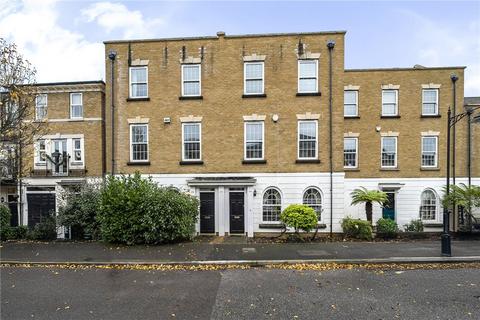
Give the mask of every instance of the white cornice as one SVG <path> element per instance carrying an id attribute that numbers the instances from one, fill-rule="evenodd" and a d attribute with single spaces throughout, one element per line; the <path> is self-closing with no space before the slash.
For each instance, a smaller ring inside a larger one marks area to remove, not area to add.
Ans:
<path id="1" fill-rule="evenodd" d="M 360 86 L 354 85 L 348 84 L 350 85 L 344 86 L 344 90 L 357 90 L 357 92 L 360 88 Z"/>
<path id="2" fill-rule="evenodd" d="M 351 137 L 358 138 L 360 134 L 361 133 L 357 133 L 349 132 L 348 133 L 344 133 L 344 137 Z"/>
<path id="3" fill-rule="evenodd" d="M 201 122 L 203 118 L 202 116 L 196 116 L 190 115 L 186 117 L 180 117 L 180 120 L 182 123 L 187 122 Z"/>
<path id="4" fill-rule="evenodd" d="M 421 135 L 424 136 L 439 136 L 440 134 L 440 132 L 434 131 L 430 131 L 432 130 L 425 132 L 421 132 Z"/>
<path id="5" fill-rule="evenodd" d="M 247 116 L 243 116 L 244 121 L 265 121 L 266 117 L 266 115 L 261 115 L 254 114 Z"/>
<path id="6" fill-rule="evenodd" d="M 243 56 L 243 60 L 244 62 L 259 61 L 265 61 L 266 57 L 266 55 L 258 55 L 255 53 L 251 54 L 253 55 Z"/>
<path id="7" fill-rule="evenodd" d="M 431 83 L 427 84 L 422 84 L 422 88 L 425 89 L 439 89 L 441 86 L 441 84 L 438 84 Z"/>
<path id="8" fill-rule="evenodd" d="M 309 112 L 308 112 L 304 114 L 297 114 L 296 116 L 298 120 L 317 120 L 321 117 L 320 116 L 319 114 L 313 114 Z"/>
<path id="9" fill-rule="evenodd" d="M 380 133 L 382 137 L 397 137 L 399 136 L 399 132 L 395 132 L 390 131 L 386 132 L 382 132 Z"/>
<path id="10" fill-rule="evenodd" d="M 138 116 L 134 118 L 127 119 L 127 122 L 130 124 L 144 124 L 149 123 L 149 118 L 142 118 Z"/>
<path id="11" fill-rule="evenodd" d="M 386 84 L 388 85 L 381 85 L 381 88 L 384 90 L 389 90 L 387 89 L 393 90 L 391 89 L 396 90 L 400 89 L 400 85 Z"/>

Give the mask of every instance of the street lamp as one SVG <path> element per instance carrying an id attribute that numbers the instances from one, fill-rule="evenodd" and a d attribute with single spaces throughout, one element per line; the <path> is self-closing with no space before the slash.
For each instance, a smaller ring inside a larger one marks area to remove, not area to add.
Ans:
<path id="1" fill-rule="evenodd" d="M 469 106 L 465 112 L 457 114 L 452 115 L 452 112 L 450 108 L 448 109 L 447 118 L 447 159 L 446 182 L 446 191 L 447 199 L 450 191 L 450 146 L 451 128 L 455 126 L 456 123 L 465 117 L 468 117 L 468 173 L 469 185 L 471 185 L 471 169 L 470 171 L 471 163 L 471 132 L 470 127 L 472 120 L 472 115 L 474 111 L 480 108 L 480 106 Z M 443 210 L 443 232 L 441 236 L 441 252 L 442 256 L 451 256 L 451 238 L 449 232 L 449 223 L 450 211 L 447 205 Z M 480 117 L 480 115 L 476 115 L 473 119 L 474 122 L 477 122 Z M 453 149 L 453 155 L 455 158 L 455 149 Z"/>

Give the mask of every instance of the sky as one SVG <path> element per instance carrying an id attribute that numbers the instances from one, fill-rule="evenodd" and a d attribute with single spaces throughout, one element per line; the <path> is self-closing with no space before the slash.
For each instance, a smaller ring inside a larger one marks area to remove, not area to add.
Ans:
<path id="1" fill-rule="evenodd" d="M 480 1 L 337 1 L 333 2 L 323 1 L 209 1 L 69 1 L 47 0 L 0 0 L 0 36 L 17 44 L 21 52 L 37 68 L 37 82 L 48 82 L 104 79 L 104 48 L 103 41 L 115 39 L 132 39 L 189 36 L 213 36 L 221 30 L 231 34 L 326 31 L 346 30 L 345 68 L 410 67 L 416 64 L 427 66 L 467 66 L 465 77 L 465 96 L 480 96 Z"/>

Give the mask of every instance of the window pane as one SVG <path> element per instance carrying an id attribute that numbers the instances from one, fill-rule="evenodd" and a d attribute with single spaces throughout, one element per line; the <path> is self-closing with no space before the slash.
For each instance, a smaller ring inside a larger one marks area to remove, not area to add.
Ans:
<path id="1" fill-rule="evenodd" d="M 147 151 L 148 149 L 147 144 L 141 143 L 143 144 L 136 144 L 132 145 L 133 155 L 133 160 L 145 160 L 149 159 L 147 157 L 148 152 Z"/>
<path id="2" fill-rule="evenodd" d="M 305 61 L 300 61 L 299 66 L 299 77 L 302 78 L 308 77 L 309 78 L 315 78 L 316 76 L 316 61 L 310 60 L 303 60 Z"/>
<path id="3" fill-rule="evenodd" d="M 396 139 L 394 138 L 383 138 L 382 141 L 382 166 L 391 167 L 396 166 Z"/>
<path id="4" fill-rule="evenodd" d="M 147 79 L 147 69 L 145 68 L 132 68 L 131 71 L 131 82 L 134 83 L 140 82 L 141 83 L 146 83 Z"/>
<path id="5" fill-rule="evenodd" d="M 435 194 L 430 190 L 425 190 L 422 194 L 421 199 L 420 216 L 422 220 L 435 220 L 436 218 L 437 202 Z"/>
<path id="6" fill-rule="evenodd" d="M 383 103 L 396 103 L 396 91 L 392 90 L 384 90 L 383 93 Z"/>
<path id="7" fill-rule="evenodd" d="M 71 104 L 74 105 L 78 105 L 82 104 L 81 97 L 82 99 L 82 95 L 78 93 L 76 94 L 72 94 L 71 97 Z"/>
<path id="8" fill-rule="evenodd" d="M 147 84 L 132 84 L 132 97 L 143 97 L 147 96 Z"/>
<path id="9" fill-rule="evenodd" d="M 322 207 L 321 196 L 320 192 L 316 189 L 312 188 L 308 188 L 310 189 L 306 190 L 303 196 L 303 204 L 307 205 L 315 210 L 316 214 L 317 214 L 318 220 L 321 220 L 321 213 Z"/>
<path id="10" fill-rule="evenodd" d="M 355 152 L 356 150 L 356 140 L 354 139 L 344 139 L 344 151 L 349 152 Z"/>
<path id="11" fill-rule="evenodd" d="M 437 91 L 435 90 L 423 90 L 423 102 L 428 103 L 428 102 L 432 103 L 436 103 L 437 101 Z"/>
<path id="12" fill-rule="evenodd" d="M 383 138 L 383 152 L 395 152 L 395 141 L 397 141 L 393 138 Z"/>
<path id="13" fill-rule="evenodd" d="M 423 151 L 426 152 L 435 152 L 436 150 L 436 138 L 434 137 L 424 137 L 423 140 Z"/>
<path id="14" fill-rule="evenodd" d="M 246 88 L 245 92 L 248 93 L 263 93 L 262 84 L 263 81 L 261 80 L 247 80 L 246 83 Z"/>
<path id="15" fill-rule="evenodd" d="M 317 90 L 316 86 L 317 80 L 315 79 L 299 79 L 299 91 L 302 92 L 314 92 Z"/>
<path id="16" fill-rule="evenodd" d="M 183 84 L 184 86 L 184 95 L 200 95 L 200 83 L 198 82 L 187 82 Z"/>
<path id="17" fill-rule="evenodd" d="M 354 104 L 348 104 L 344 105 L 344 115 L 349 116 L 356 116 L 357 114 L 357 106 Z"/>
<path id="18" fill-rule="evenodd" d="M 246 79 L 250 79 L 254 78 L 255 79 L 262 78 L 262 74 L 263 64 L 261 63 L 248 63 L 246 64 L 245 65 L 245 73 Z"/>
<path id="19" fill-rule="evenodd" d="M 186 81 L 199 81 L 200 79 L 200 66 L 198 65 L 184 65 L 183 68 L 183 80 Z"/>
<path id="20" fill-rule="evenodd" d="M 436 105 L 435 103 L 424 103 L 422 113 L 425 114 L 437 114 Z"/>
<path id="21" fill-rule="evenodd" d="M 277 190 L 273 189 L 268 189 L 265 193 L 263 199 L 263 221 L 279 221 L 281 210 L 281 198 L 280 194 Z"/>
<path id="22" fill-rule="evenodd" d="M 82 117 L 83 115 L 83 109 L 82 105 L 73 105 L 72 108 L 72 117 Z"/>
<path id="23" fill-rule="evenodd" d="M 347 104 L 356 104 L 356 98 L 357 92 L 355 91 L 344 91 L 344 103 Z"/>
<path id="24" fill-rule="evenodd" d="M 200 143 L 198 142 L 186 142 L 184 145 L 184 158 L 188 160 L 191 160 L 200 159 Z"/>
<path id="25" fill-rule="evenodd" d="M 384 115 L 396 115 L 396 104 L 383 104 L 382 113 Z"/>
<path id="26" fill-rule="evenodd" d="M 254 141 L 259 141 L 263 140 L 262 134 L 262 130 L 263 124 L 261 123 L 247 123 L 246 126 L 246 140 L 249 141 L 256 140 Z"/>
<path id="27" fill-rule="evenodd" d="M 261 142 L 247 142 L 246 145 L 246 158 L 249 159 L 261 159 L 262 157 L 262 153 L 263 143 Z"/>
<path id="28" fill-rule="evenodd" d="M 46 95 L 39 95 L 37 96 L 36 97 L 36 104 L 37 106 L 41 106 L 46 105 Z"/>
<path id="29" fill-rule="evenodd" d="M 187 125 L 184 125 L 184 141 L 188 142 L 193 141 L 200 141 L 200 125 L 198 124 L 191 124 Z"/>
<path id="30" fill-rule="evenodd" d="M 302 158 L 312 158 L 316 157 L 316 145 L 315 141 L 300 141 L 300 152 L 299 157 Z"/>
<path id="31" fill-rule="evenodd" d="M 132 129 L 132 142 L 137 143 L 143 142 L 147 142 L 147 135 L 146 137 L 147 127 L 145 126 L 133 126 Z"/>
<path id="32" fill-rule="evenodd" d="M 312 121 L 313 122 L 304 122 L 300 123 L 300 128 L 299 126 L 300 134 L 300 139 L 302 140 L 306 139 L 307 140 L 315 140 L 316 138 L 316 123 Z"/>

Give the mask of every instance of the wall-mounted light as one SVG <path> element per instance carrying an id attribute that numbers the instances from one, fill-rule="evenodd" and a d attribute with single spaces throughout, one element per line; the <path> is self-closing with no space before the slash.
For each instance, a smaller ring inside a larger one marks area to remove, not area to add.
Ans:
<path id="1" fill-rule="evenodd" d="M 375 127 L 376 132 L 380 132 L 381 130 L 381 126 L 378 126 L 377 124 L 376 129 Z"/>
<path id="2" fill-rule="evenodd" d="M 278 114 L 274 114 L 272 117 L 273 122 L 277 122 L 279 119 L 279 118 Z"/>
<path id="3" fill-rule="evenodd" d="M 254 189 L 253 194 L 254 197 L 256 197 L 257 193 L 256 189 Z"/>
<path id="4" fill-rule="evenodd" d="M 164 124 L 170 124 L 171 122 L 171 121 L 170 117 L 165 117 L 163 120 Z"/>

